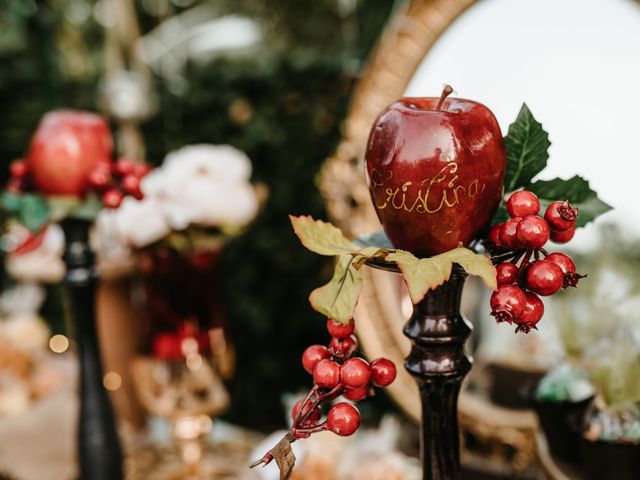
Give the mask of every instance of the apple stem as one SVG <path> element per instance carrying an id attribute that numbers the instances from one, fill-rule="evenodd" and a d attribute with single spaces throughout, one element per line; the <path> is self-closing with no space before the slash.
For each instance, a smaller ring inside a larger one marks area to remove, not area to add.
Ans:
<path id="1" fill-rule="evenodd" d="M 442 105 L 447 97 L 454 91 L 452 87 L 448 84 L 444 86 L 442 93 L 437 104 L 435 108 L 435 110 L 441 110 Z"/>

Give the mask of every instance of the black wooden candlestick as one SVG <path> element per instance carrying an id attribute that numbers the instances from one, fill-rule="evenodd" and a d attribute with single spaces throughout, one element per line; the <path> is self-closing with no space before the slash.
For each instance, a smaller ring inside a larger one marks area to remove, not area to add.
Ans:
<path id="1" fill-rule="evenodd" d="M 418 383 L 422 402 L 421 451 L 424 480 L 458 480 L 460 475 L 459 434 L 457 412 L 458 395 L 464 378 L 471 368 L 471 359 L 465 354 L 464 345 L 471 332 L 471 325 L 460 315 L 460 300 L 466 274 L 460 267 L 454 266 L 450 279 L 441 286 L 428 292 L 422 301 L 415 305 L 412 316 L 404 328 L 404 334 L 412 340 L 412 349 L 405 362 L 405 367 Z"/>
<path id="2" fill-rule="evenodd" d="M 95 309 L 95 297 L 97 278 L 94 265 L 95 256 L 88 244 L 89 221 L 75 219 L 66 219 L 62 223 L 66 239 L 64 258 L 67 270 L 64 281 L 68 292 L 71 314 L 73 315 L 80 369 L 79 378 L 79 393 L 80 411 L 78 425 L 78 459 L 81 480 L 121 480 L 123 475 L 121 450 L 116 430 L 113 412 L 108 395 L 103 386 L 103 374 L 96 328 Z"/>

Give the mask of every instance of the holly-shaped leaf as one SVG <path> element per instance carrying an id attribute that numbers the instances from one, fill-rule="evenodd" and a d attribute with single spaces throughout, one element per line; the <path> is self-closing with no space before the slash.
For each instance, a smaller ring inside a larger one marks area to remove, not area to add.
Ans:
<path id="1" fill-rule="evenodd" d="M 600 215 L 612 209 L 611 206 L 599 199 L 596 192 L 590 188 L 589 181 L 577 175 L 567 180 L 559 178 L 547 181 L 543 180 L 537 181 L 526 187 L 538 196 L 542 205 L 541 212 L 552 202 L 558 200 L 568 200 L 571 204 L 579 209 L 576 225 L 582 227 Z"/>
<path id="2" fill-rule="evenodd" d="M 362 287 L 362 270 L 353 266 L 353 256 L 350 254 L 341 254 L 338 258 L 332 279 L 325 285 L 314 290 L 310 295 L 309 300 L 313 308 L 317 311 L 342 323 L 346 323 L 352 318 Z"/>
<path id="3" fill-rule="evenodd" d="M 347 239 L 339 229 L 329 223 L 318 220 L 314 220 L 311 216 L 301 216 L 297 217 L 289 215 L 289 217 L 295 232 L 304 246 L 308 249 L 321 255 L 330 256 L 334 256 L 357 251 L 360 248 L 355 244 Z"/>
<path id="4" fill-rule="evenodd" d="M 407 284 L 412 302 L 417 303 L 422 300 L 427 292 L 438 287 L 450 278 L 453 264 L 457 263 L 469 274 L 481 277 L 487 286 L 493 290 L 497 289 L 496 280 L 496 271 L 488 258 L 463 247 L 460 247 L 429 258 L 419 259 L 409 252 L 399 250 L 386 256 L 386 260 L 394 262 L 398 265 Z"/>
<path id="5" fill-rule="evenodd" d="M 548 135 L 540 123 L 536 121 L 526 104 L 523 104 L 516 120 L 509 128 L 508 133 L 504 140 L 507 159 L 505 182 L 505 191 L 511 191 L 528 185 L 537 174 L 545 168 L 549 157 L 548 150 L 550 143 Z"/>

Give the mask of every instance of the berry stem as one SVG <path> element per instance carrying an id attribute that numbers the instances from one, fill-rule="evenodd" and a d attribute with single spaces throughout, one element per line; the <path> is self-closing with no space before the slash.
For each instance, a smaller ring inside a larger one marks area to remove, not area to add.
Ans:
<path id="1" fill-rule="evenodd" d="M 445 100 L 449 95 L 453 93 L 453 88 L 449 85 L 445 85 L 443 89 L 442 93 L 435 108 L 438 112 L 441 108 Z"/>
<path id="2" fill-rule="evenodd" d="M 546 257 L 550 254 L 544 249 L 544 248 L 540 248 L 539 250 L 545 258 Z"/>
<path id="3" fill-rule="evenodd" d="M 510 251 L 505 253 L 497 255 L 491 257 L 492 262 L 495 264 L 503 263 L 504 261 L 508 261 L 512 260 L 515 256 L 516 254 Z"/>
<path id="4" fill-rule="evenodd" d="M 308 392 L 302 403 L 301 403 L 293 423 L 294 426 L 298 425 L 306 420 L 307 417 L 310 416 L 314 409 L 307 409 L 306 412 L 304 408 L 311 398 L 318 390 L 318 385 L 314 385 L 312 389 Z M 304 416 L 302 413 L 304 410 Z"/>
<path id="5" fill-rule="evenodd" d="M 298 434 L 308 435 L 326 430 L 326 422 L 317 425 L 313 427 L 307 428 L 300 428 L 292 429 L 292 433 L 295 437 Z"/>

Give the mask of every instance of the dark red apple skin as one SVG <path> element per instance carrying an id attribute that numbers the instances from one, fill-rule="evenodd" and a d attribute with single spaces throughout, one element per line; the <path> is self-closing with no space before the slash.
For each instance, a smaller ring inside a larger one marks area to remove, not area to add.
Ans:
<path id="1" fill-rule="evenodd" d="M 366 152 L 366 170 L 371 196 L 378 216 L 387 236 L 396 248 L 407 250 L 420 257 L 428 257 L 453 249 L 461 243 L 467 245 L 485 231 L 499 204 L 503 190 L 506 159 L 501 131 L 493 113 L 484 105 L 470 100 L 451 98 L 444 101 L 440 110 L 435 110 L 439 98 L 403 98 L 393 103 L 379 115 L 371 131 Z"/>
<path id="2" fill-rule="evenodd" d="M 43 194 L 82 197 L 90 187 L 88 179 L 91 172 L 99 163 L 112 161 L 113 141 L 109 126 L 102 116 L 84 111 L 64 110 L 56 110 L 48 113 L 44 116 L 32 138 L 27 160 L 28 167 L 36 189 Z"/>

